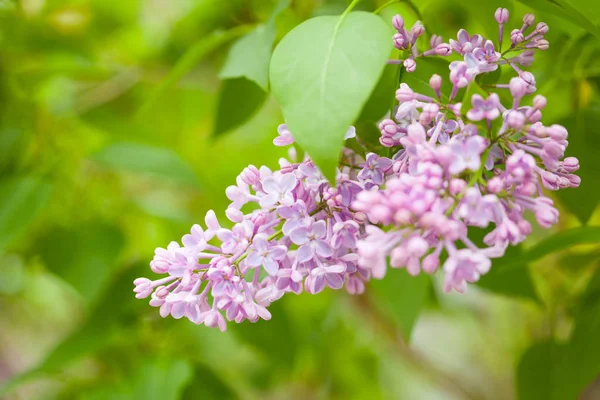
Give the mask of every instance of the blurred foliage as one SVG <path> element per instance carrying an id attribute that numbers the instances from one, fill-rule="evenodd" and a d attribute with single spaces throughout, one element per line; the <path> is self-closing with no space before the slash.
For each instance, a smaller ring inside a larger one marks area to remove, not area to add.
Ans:
<path id="1" fill-rule="evenodd" d="M 409 277 L 404 271 L 393 271 L 385 281 L 371 283 L 366 295 L 356 298 L 329 291 L 318 296 L 289 296 L 272 306 L 273 321 L 231 326 L 225 334 L 181 320 L 161 319 L 155 309 L 132 296 L 132 280 L 149 272 L 147 265 L 155 248 L 181 236 L 212 207 L 219 214 L 227 206 L 224 189 L 248 163 L 276 166 L 283 152 L 270 144 L 282 117 L 266 79 L 272 47 L 297 25 L 316 15 L 340 15 L 347 6 L 346 0 L 124 0 L 0 0 L 0 365 L 0 397 L 10 399 L 535 399 L 599 398 L 600 276 L 599 216 L 600 182 L 599 122 L 600 110 L 600 8 L 595 0 L 499 0 L 495 2 L 431 0 L 390 4 L 378 13 L 387 21 L 400 11 L 409 25 L 420 18 L 428 31 L 450 38 L 462 27 L 496 37 L 493 11 L 500 6 L 509 7 L 515 27 L 524 13 L 531 12 L 550 25 L 550 50 L 539 54 L 533 68 L 539 92 L 549 97 L 544 121 L 563 124 L 570 130 L 569 154 L 581 158 L 581 188 L 561 192 L 557 200 L 564 214 L 560 226 L 549 232 L 535 232 L 533 239 L 495 263 L 491 273 L 465 295 L 441 295 L 437 279 Z M 389 108 L 397 78 L 425 91 L 430 73 L 448 74 L 446 60 L 419 63 L 416 73 L 399 75 L 398 69 L 388 65 L 357 120 L 358 132 L 368 144 L 374 124 Z M 362 0 L 354 10 L 373 12 L 387 1 Z M 500 73 L 488 79 L 506 80 Z"/>

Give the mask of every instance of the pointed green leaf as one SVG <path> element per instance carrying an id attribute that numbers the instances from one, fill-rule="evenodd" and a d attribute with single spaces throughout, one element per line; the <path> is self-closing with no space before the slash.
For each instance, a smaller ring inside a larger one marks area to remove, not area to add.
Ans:
<path id="1" fill-rule="evenodd" d="M 217 109 L 217 113 L 213 132 L 213 136 L 218 136 L 242 125 L 258 112 L 266 99 L 267 95 L 256 83 L 245 78 L 238 78 L 234 79 L 228 79 L 222 82 Z"/>
<path id="2" fill-rule="evenodd" d="M 270 80 L 273 91 L 282 108 L 286 123 L 297 141 L 308 153 L 328 179 L 333 182 L 345 132 L 358 116 L 378 81 L 391 50 L 391 29 L 377 16 L 363 12 L 354 12 L 337 17 L 327 16 L 313 18 L 299 25 L 285 36 L 274 51 L 270 67 Z"/>
<path id="3" fill-rule="evenodd" d="M 393 275 L 381 280 L 372 280 L 369 284 L 368 290 L 372 291 L 375 302 L 385 314 L 391 317 L 406 340 L 410 338 L 411 332 L 426 301 L 430 282 L 429 277 L 424 274 L 414 277 L 410 275 L 405 271 L 396 271 L 392 270 L 387 273 Z"/>

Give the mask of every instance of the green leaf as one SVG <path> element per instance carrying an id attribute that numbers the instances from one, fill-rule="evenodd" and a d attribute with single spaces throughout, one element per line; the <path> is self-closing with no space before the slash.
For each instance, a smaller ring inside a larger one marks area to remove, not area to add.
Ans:
<path id="1" fill-rule="evenodd" d="M 92 159 L 109 168 L 117 170 L 125 170 L 153 175 L 167 179 L 175 182 L 197 187 L 199 186 L 199 181 L 195 173 L 187 163 L 181 159 L 179 155 L 172 150 L 164 148 L 160 148 L 142 144 L 129 142 L 119 142 L 110 145 L 93 155 Z"/>
<path id="2" fill-rule="evenodd" d="M 597 191 L 600 186 L 600 157 L 598 157 L 597 144 L 600 138 L 597 127 L 600 126 L 600 116 L 594 110 L 579 112 L 577 116 L 557 122 L 565 126 L 569 132 L 569 145 L 566 154 L 568 156 L 574 156 L 578 158 L 582 168 L 575 173 L 581 177 L 581 185 L 576 189 L 567 189 L 558 191 L 557 196 L 561 201 L 583 224 L 587 223 L 600 201 Z"/>
<path id="3" fill-rule="evenodd" d="M 47 267 L 74 287 L 85 299 L 90 304 L 96 300 L 103 290 L 118 266 L 117 261 L 125 242 L 123 234 L 117 227 L 100 223 L 88 223 L 82 225 L 75 230 L 70 231 L 61 229 L 49 232 L 47 236 L 40 242 L 39 249 L 42 259 Z"/>
<path id="4" fill-rule="evenodd" d="M 48 201 L 52 188 L 50 184 L 36 178 L 28 177 L 14 178 L 4 179 L 0 181 L 0 250 L 4 248 L 23 233 L 36 218 Z"/>
<path id="5" fill-rule="evenodd" d="M 525 252 L 521 260 L 524 262 L 529 262 L 537 260 L 547 255 L 571 248 L 572 246 L 582 244 L 592 244 L 600 242 L 600 227 L 581 227 L 557 233 L 542 240 Z"/>
<path id="6" fill-rule="evenodd" d="M 135 378 L 134 399 L 155 400 L 176 400 L 180 399 L 185 387 L 190 381 L 193 375 L 193 370 L 189 361 L 181 359 L 176 359 L 166 358 L 157 360 L 149 360 L 143 363 Z"/>
<path id="7" fill-rule="evenodd" d="M 274 24 L 260 25 L 251 32 L 237 41 L 231 48 L 225 63 L 218 76 L 222 79 L 244 77 L 254 82 L 265 91 L 268 91 L 268 78 L 269 64 L 272 48 L 275 38 L 275 28 Z"/>
<path id="8" fill-rule="evenodd" d="M 245 78 L 223 80 L 222 84 L 217 108 L 217 112 L 213 134 L 215 137 L 234 129 L 242 125 L 253 116 L 256 114 L 265 101 L 267 96 L 265 92 L 252 81 Z"/>
<path id="9" fill-rule="evenodd" d="M 223 381 L 222 377 L 206 366 L 202 365 L 196 365 L 194 368 L 194 372 L 192 382 L 185 390 L 181 398 L 183 400 L 208 399 L 231 400 L 238 399 L 238 397 L 231 389 L 226 382 Z"/>
<path id="10" fill-rule="evenodd" d="M 573 333 L 566 344 L 547 342 L 533 345 L 523 356 L 518 367 L 517 385 L 520 399 L 558 400 L 579 398 L 582 392 L 600 373 L 600 342 L 598 338 L 600 334 L 600 269 L 598 269 L 590 281 L 581 302 L 575 320 Z"/>
<path id="11" fill-rule="evenodd" d="M 558 371 L 559 380 L 555 393 L 554 399 L 578 398 L 584 388 L 600 374 L 600 339 L 600 295 L 600 267 L 589 282 L 585 294 L 581 300 L 579 309 L 575 318 L 574 329 L 569 341 L 564 350 L 565 354 L 561 360 Z"/>
<path id="12" fill-rule="evenodd" d="M 380 307 L 384 314 L 390 316 L 398 327 L 407 341 L 409 339 L 414 325 L 418 318 L 427 298 L 430 281 L 428 276 L 424 274 L 415 277 L 410 275 L 405 271 L 397 271 L 391 270 L 385 278 L 381 280 L 372 280 L 369 284 L 368 289 L 373 296 L 376 304 Z"/>
<path id="13" fill-rule="evenodd" d="M 546 400 L 553 399 L 554 388 L 556 373 L 555 369 L 562 355 L 562 348 L 556 343 L 550 342 L 534 343 L 522 356 L 517 368 L 517 391 L 519 400 Z"/>
<path id="14" fill-rule="evenodd" d="M 477 286 L 495 293 L 512 297 L 519 297 L 536 301 L 539 301 L 528 265 L 524 259 L 522 246 L 509 246 L 506 251 L 503 257 L 492 259 L 492 265 L 490 270 L 487 274 L 483 275 L 477 283 Z M 482 229 L 470 227 L 468 235 L 474 243 L 480 247 L 484 247 L 483 238 L 493 228 Z"/>
<path id="15" fill-rule="evenodd" d="M 173 68 L 154 90 L 140 108 L 136 116 L 138 118 L 143 118 L 161 99 L 165 94 L 168 89 L 174 85 L 200 62 L 205 57 L 213 51 L 233 39 L 249 31 L 250 27 L 245 25 L 241 25 L 224 32 L 215 32 L 199 40 L 186 51 L 178 60 Z M 165 103 L 169 99 L 164 99 Z"/>
<path id="16" fill-rule="evenodd" d="M 220 79 L 237 78 L 245 78 L 256 83 L 261 88 L 266 92 L 268 91 L 269 77 L 269 66 L 272 49 L 276 36 L 275 17 L 289 5 L 290 0 L 280 0 L 276 6 L 267 23 L 259 25 L 252 31 L 234 43 L 229 52 L 226 60 L 219 74 Z"/>
<path id="17" fill-rule="evenodd" d="M 327 16 L 313 18 L 296 27 L 284 37 L 274 51 L 270 67 L 270 78 L 272 89 L 281 106 L 287 124 L 297 141 L 309 154 L 330 182 L 334 182 L 336 170 L 345 132 L 356 119 L 378 81 L 392 48 L 391 29 L 377 16 L 364 12 L 346 13 L 339 17 Z"/>
<path id="18" fill-rule="evenodd" d="M 378 122 L 390 109 L 392 104 L 395 100 L 395 91 L 399 84 L 399 69 L 402 68 L 398 65 L 389 64 L 385 66 L 384 70 L 376 86 L 357 119 L 359 121 Z"/>

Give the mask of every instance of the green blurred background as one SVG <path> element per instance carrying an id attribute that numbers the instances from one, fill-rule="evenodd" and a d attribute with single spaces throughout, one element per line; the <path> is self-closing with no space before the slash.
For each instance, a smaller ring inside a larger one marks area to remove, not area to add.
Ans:
<path id="1" fill-rule="evenodd" d="M 275 1 L 263 0 L 0 0 L 0 391 L 2 399 L 519 399 L 550 398 L 553 348 L 569 349 L 559 363 L 568 363 L 567 394 L 585 391 L 582 398 L 598 400 L 600 381 L 594 381 L 600 369 L 600 243 L 599 226 L 600 122 L 600 7 L 595 0 L 521 1 L 430 0 L 390 5 L 380 13 L 387 20 L 400 11 L 409 24 L 420 18 L 429 32 L 452 38 L 460 27 L 496 38 L 493 10 L 502 5 L 511 11 L 510 29 L 521 26 L 521 15 L 530 11 L 549 25 L 550 50 L 538 55 L 533 70 L 539 92 L 549 97 L 544 122 L 565 124 L 570 130 L 569 154 L 580 157 L 582 186 L 559 195 L 560 225 L 549 231 L 536 231 L 529 242 L 464 295 L 442 295 L 437 280 L 410 277 L 403 271 L 392 271 L 384 281 L 371 284 L 366 295 L 356 298 L 329 290 L 317 296 L 289 295 L 272 305 L 273 321 L 229 326 L 226 334 L 182 320 L 161 319 L 157 311 L 132 295 L 134 277 L 152 275 L 148 267 L 154 248 L 178 239 L 212 207 L 220 216 L 228 203 L 223 191 L 247 164 L 275 166 L 284 152 L 270 144 L 283 118 L 274 99 L 245 78 L 219 80 L 219 74 L 232 43 L 252 27 L 269 20 Z M 275 19 L 277 41 L 296 25 L 313 16 L 342 13 L 347 4 L 344 0 L 293 0 Z M 521 259 L 521 253 L 541 243 L 562 251 Z M 386 1 L 363 0 L 356 9 L 373 11 Z"/>

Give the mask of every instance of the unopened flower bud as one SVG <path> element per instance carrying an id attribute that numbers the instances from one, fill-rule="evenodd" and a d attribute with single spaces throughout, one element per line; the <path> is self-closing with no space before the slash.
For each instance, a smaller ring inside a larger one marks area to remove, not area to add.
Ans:
<path id="1" fill-rule="evenodd" d="M 405 41 L 404 35 L 399 33 L 397 33 L 393 35 L 393 40 L 394 46 L 398 49 L 402 49 L 404 45 Z"/>
<path id="2" fill-rule="evenodd" d="M 436 54 L 442 56 L 447 56 L 451 54 L 452 53 L 452 49 L 450 45 L 445 43 L 440 43 L 442 44 L 437 45 L 435 49 L 436 49 Z"/>
<path id="3" fill-rule="evenodd" d="M 571 188 L 575 188 L 579 187 L 581 182 L 581 178 L 579 176 L 575 175 L 570 175 L 566 178 L 569 180 L 570 186 Z"/>
<path id="4" fill-rule="evenodd" d="M 542 39 L 541 39 L 536 42 L 537 48 L 543 51 L 547 50 L 549 48 L 549 44 L 548 40 Z"/>
<path id="5" fill-rule="evenodd" d="M 527 14 L 525 14 L 523 18 L 523 23 L 527 26 L 532 26 L 535 20 L 535 16 L 533 14 L 529 13 Z"/>
<path id="6" fill-rule="evenodd" d="M 429 82 L 430 87 L 436 92 L 436 94 L 440 91 L 442 84 L 442 80 L 441 76 L 437 74 L 433 74 L 430 79 Z"/>
<path id="7" fill-rule="evenodd" d="M 416 69 L 416 62 L 411 58 L 407 58 L 409 59 L 404 60 L 403 64 L 407 71 L 408 72 L 414 72 Z"/>
<path id="8" fill-rule="evenodd" d="M 507 115 L 506 117 L 506 121 L 509 126 L 514 129 L 521 129 L 524 125 L 526 120 L 525 116 L 521 112 L 514 110 L 510 110 Z"/>
<path id="9" fill-rule="evenodd" d="M 568 132 L 564 126 L 556 124 L 554 124 L 549 127 L 545 128 L 547 133 L 550 138 L 556 141 L 560 141 L 566 139 L 568 136 Z"/>
<path id="10" fill-rule="evenodd" d="M 414 92 L 407 84 L 403 83 L 400 86 L 400 88 L 396 90 L 396 99 L 401 103 L 402 103 L 413 100 L 414 98 Z"/>
<path id="11" fill-rule="evenodd" d="M 518 29 L 515 29 L 511 31 L 510 35 L 511 41 L 513 44 L 517 44 L 523 42 L 524 38 L 523 32 Z"/>
<path id="12" fill-rule="evenodd" d="M 404 27 L 404 21 L 400 14 L 396 14 L 392 19 L 392 23 L 394 28 L 399 31 L 403 31 L 402 30 Z"/>
<path id="13" fill-rule="evenodd" d="M 385 119 L 379 124 L 379 128 L 383 136 L 390 137 L 394 136 L 398 131 L 398 126 L 393 120 L 389 119 Z"/>
<path id="14" fill-rule="evenodd" d="M 500 24 L 504 24 L 508 21 L 509 17 L 509 11 L 505 8 L 498 8 L 495 12 L 495 17 L 496 21 Z"/>
<path id="15" fill-rule="evenodd" d="M 516 98 L 520 98 L 524 96 L 526 94 L 527 88 L 527 84 L 523 79 L 518 77 L 515 77 L 510 80 L 509 87 L 512 96 Z"/>
<path id="16" fill-rule="evenodd" d="M 490 193 L 495 194 L 500 193 L 504 188 L 504 184 L 501 178 L 500 178 L 496 176 L 496 177 L 491 178 L 487 183 L 487 188 Z"/>
<path id="17" fill-rule="evenodd" d="M 536 30 L 535 28 L 536 33 L 544 35 L 545 34 L 548 32 L 549 28 L 547 24 L 543 22 L 539 22 L 536 26 Z"/>
<path id="18" fill-rule="evenodd" d="M 464 180 L 460 179 L 451 179 L 449 189 L 451 194 L 455 196 L 461 193 L 466 189 L 467 185 L 467 184 Z"/>
<path id="19" fill-rule="evenodd" d="M 248 185 L 253 185 L 259 182 L 260 176 L 259 170 L 253 165 L 249 165 L 248 167 L 244 168 L 241 174 L 240 175 L 242 181 Z"/>
<path id="20" fill-rule="evenodd" d="M 538 109 L 543 109 L 546 107 L 547 101 L 545 97 L 541 95 L 536 95 L 533 100 L 533 104 L 534 108 Z"/>
<path id="21" fill-rule="evenodd" d="M 433 274 L 437 269 L 439 265 L 439 259 L 436 255 L 432 254 L 430 254 L 423 259 L 422 267 L 423 271 L 429 274 Z"/>
<path id="22" fill-rule="evenodd" d="M 443 42 L 443 38 L 440 36 L 435 34 L 431 36 L 430 43 L 430 48 L 433 49 Z"/>
<path id="23" fill-rule="evenodd" d="M 413 42 L 425 32 L 425 30 L 423 25 L 420 21 L 416 21 L 411 30 L 410 35 L 411 35 Z"/>
<path id="24" fill-rule="evenodd" d="M 562 166 L 567 172 L 571 173 L 577 171 L 579 168 L 579 160 L 575 157 L 569 157 L 565 158 L 562 164 Z"/>

